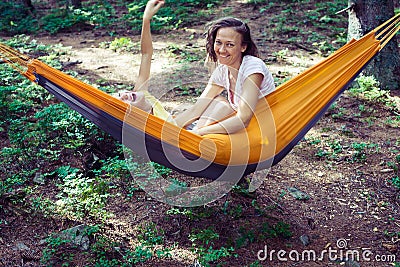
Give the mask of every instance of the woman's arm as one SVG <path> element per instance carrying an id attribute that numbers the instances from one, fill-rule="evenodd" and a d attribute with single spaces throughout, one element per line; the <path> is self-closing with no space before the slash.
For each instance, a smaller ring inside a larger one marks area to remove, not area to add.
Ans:
<path id="1" fill-rule="evenodd" d="M 254 111 L 259 99 L 259 92 L 263 78 L 263 75 L 259 73 L 255 73 L 246 78 L 243 85 L 242 95 L 240 97 L 240 102 L 237 111 L 236 115 L 235 115 L 217 123 L 197 129 L 196 133 L 200 135 L 211 134 L 216 134 L 220 133 L 229 134 L 236 132 L 244 128 L 246 128 L 252 117 L 253 117 Z"/>
<path id="2" fill-rule="evenodd" d="M 206 87 L 202 94 L 197 100 L 195 104 L 183 112 L 177 115 L 174 119 L 177 125 L 183 128 L 191 123 L 200 117 L 210 104 L 214 98 L 220 94 L 223 90 L 223 87 L 210 83 Z"/>

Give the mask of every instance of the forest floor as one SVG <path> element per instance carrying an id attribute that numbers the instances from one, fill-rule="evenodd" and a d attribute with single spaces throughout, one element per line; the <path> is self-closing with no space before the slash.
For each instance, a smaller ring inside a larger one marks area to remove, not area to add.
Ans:
<path id="1" fill-rule="evenodd" d="M 188 236 L 198 229 L 212 229 L 219 234 L 219 239 L 212 239 L 214 248 L 227 247 L 241 241 L 231 256 L 218 261 L 225 266 L 320 266 L 395 266 L 396 259 L 400 262 L 400 211 L 399 190 L 390 182 L 398 173 L 399 163 L 395 161 L 400 152 L 399 108 L 390 108 L 382 102 L 371 102 L 346 92 L 306 136 L 281 162 L 269 170 L 262 185 L 253 193 L 249 194 L 241 190 L 231 191 L 221 199 L 194 210 L 192 216 L 188 216 L 166 204 L 158 202 L 142 192 L 130 200 L 120 197 L 111 198 L 106 209 L 115 216 L 105 220 L 103 229 L 106 234 L 130 247 L 138 225 L 154 225 L 163 231 L 166 242 L 171 248 L 171 258 L 154 258 L 134 266 L 195 266 L 196 256 Z M 207 69 L 198 61 L 182 63 L 179 51 L 186 49 L 195 53 L 202 53 L 204 24 L 153 36 L 155 48 L 150 91 L 161 100 L 171 110 L 185 108 L 182 104 L 194 102 L 195 97 L 171 92 L 171 88 L 192 88 L 207 82 Z M 72 63 L 67 69 L 76 71 L 87 80 L 102 84 L 134 84 L 138 70 L 139 51 L 127 53 L 115 51 L 102 47 L 102 43 L 111 41 L 115 38 L 98 31 L 82 31 L 49 36 L 35 36 L 38 41 L 48 44 L 61 44 L 70 51 L 62 58 L 65 64 Z M 268 29 L 258 11 L 237 1 L 226 1 L 220 12 L 248 19 L 261 53 L 274 77 L 290 78 L 322 60 L 325 56 L 314 52 L 312 47 L 304 47 L 275 39 L 264 39 L 262 33 Z M 3 228 L 0 237 L 0 266 L 41 266 L 37 259 L 24 256 L 17 244 L 22 244 L 39 253 L 43 247 L 42 240 L 51 233 L 74 226 L 77 222 L 27 213 L 22 209 L 7 214 L 10 224 Z M 261 236 L 262 226 L 290 225 L 290 230 L 284 229 L 279 233 L 287 236 Z M 314 251 L 320 259 L 313 261 L 288 258 L 290 250 L 302 254 Z M 76 256 L 68 266 L 87 266 L 87 254 L 75 251 Z M 306 194 L 306 198 L 299 198 L 290 193 L 290 188 L 295 188 Z M 390 92 L 390 99 L 399 104 L 399 92 Z M 360 258 L 352 261 L 352 254 L 339 258 L 350 251 L 359 253 Z M 278 250 L 286 251 L 287 255 L 279 254 L 288 261 L 278 260 Z M 128 36 L 136 43 L 140 36 Z M 189 181 L 194 178 L 178 176 L 182 180 Z M 84 220 L 80 223 L 92 223 Z"/>

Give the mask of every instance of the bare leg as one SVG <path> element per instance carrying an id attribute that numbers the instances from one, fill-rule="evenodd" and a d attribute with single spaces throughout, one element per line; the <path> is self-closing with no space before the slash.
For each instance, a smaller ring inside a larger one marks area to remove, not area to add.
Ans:
<path id="1" fill-rule="evenodd" d="M 229 102 L 223 97 L 221 96 L 216 96 L 210 104 L 199 119 L 197 125 L 198 128 L 209 125 L 218 121 L 224 119 L 230 115 L 232 115 L 235 111 L 231 106 Z"/>

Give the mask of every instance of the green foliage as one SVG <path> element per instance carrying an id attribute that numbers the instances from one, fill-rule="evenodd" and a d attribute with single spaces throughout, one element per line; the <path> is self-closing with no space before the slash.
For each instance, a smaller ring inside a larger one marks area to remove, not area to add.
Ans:
<path id="1" fill-rule="evenodd" d="M 65 148 L 76 149 L 86 145 L 89 140 L 95 135 L 99 133 L 98 128 L 91 122 L 75 111 L 70 108 L 64 103 L 58 103 L 47 107 L 36 113 L 35 118 L 38 119 L 38 126 L 45 132 L 52 137 L 56 136 L 59 138 L 47 138 L 50 143 L 56 142 L 58 143 L 62 142 Z"/>
<path id="2" fill-rule="evenodd" d="M 236 248 L 240 248 L 252 243 L 256 242 L 260 242 L 266 239 L 271 238 L 284 238 L 286 239 L 292 237 L 292 234 L 290 225 L 284 222 L 279 221 L 275 224 L 271 224 L 267 222 L 263 223 L 261 226 L 257 226 L 247 225 L 240 227 L 239 232 L 239 236 L 236 238 L 235 243 Z"/>
<path id="3" fill-rule="evenodd" d="M 380 98 L 384 95 L 384 92 L 380 90 L 379 86 L 379 82 L 372 76 L 361 76 L 356 79 L 358 86 L 352 87 L 350 90 L 351 94 L 363 96 L 365 99 L 370 100 L 376 100 Z"/>
<path id="4" fill-rule="evenodd" d="M 220 236 L 213 228 L 209 227 L 205 229 L 193 229 L 191 234 L 188 237 L 192 244 L 192 249 L 199 257 L 199 262 L 204 266 L 210 266 L 210 264 L 214 264 L 217 262 L 221 262 L 221 258 L 229 257 L 233 255 L 234 249 L 233 247 L 225 248 L 227 247 L 214 248 L 215 242 L 219 240 Z M 222 266 L 217 264 L 216 266 Z"/>
<path id="5" fill-rule="evenodd" d="M 93 226 L 85 226 L 83 230 L 75 233 L 70 232 L 66 230 L 60 233 L 53 233 L 49 235 L 46 239 L 46 247 L 42 252 L 41 263 L 47 266 L 68 266 L 73 261 L 75 256 L 74 252 L 80 251 L 79 245 L 79 241 L 73 239 L 79 235 L 79 238 L 84 238 L 84 237 L 92 239 L 96 236 L 99 231 L 99 225 Z"/>
<path id="6" fill-rule="evenodd" d="M 328 140 L 327 142 L 327 146 L 322 147 L 324 148 L 319 148 L 317 152 L 316 151 L 316 156 L 321 158 L 325 158 L 333 160 L 338 158 L 338 155 L 342 152 L 343 148 L 339 140 Z"/>
<path id="7" fill-rule="evenodd" d="M 382 103 L 389 107 L 394 108 L 396 107 L 396 104 L 394 98 L 390 96 L 390 91 L 380 89 L 380 85 L 378 81 L 372 76 L 361 76 L 356 79 L 357 84 L 349 89 L 350 94 L 365 100 L 369 102 L 375 102 Z"/>
<path id="8" fill-rule="evenodd" d="M 63 266 L 69 259 L 69 256 L 59 252 L 59 249 L 67 244 L 71 244 L 71 240 L 68 240 L 58 235 L 53 234 L 46 238 L 47 246 L 42 252 L 41 262 L 45 264 L 47 263 L 50 264 L 45 266 L 51 266 L 51 260 L 56 257 L 59 261 L 63 262 Z"/>
<path id="9" fill-rule="evenodd" d="M 221 266 L 226 265 L 221 262 L 220 261 L 224 258 L 230 257 L 233 256 L 237 257 L 237 255 L 232 253 L 234 252 L 234 248 L 232 247 L 227 248 L 225 247 L 221 247 L 217 249 L 215 249 L 211 246 L 205 249 L 201 247 L 197 249 L 197 253 L 199 254 L 199 261 L 202 265 L 206 267 L 211 266 Z"/>
<path id="10" fill-rule="evenodd" d="M 159 31 L 163 29 L 173 29 L 193 24 L 200 20 L 201 16 L 197 15 L 198 9 L 210 9 L 223 1 L 221 0 L 174 0 L 176 1 L 171 1 L 155 15 L 152 21 L 152 29 Z M 141 19 L 147 0 L 140 0 L 127 5 L 128 10 L 128 14 L 122 19 L 127 21 L 133 30 L 139 31 L 141 28 Z"/>
<path id="11" fill-rule="evenodd" d="M 206 207 L 208 208 L 202 207 L 197 207 L 185 208 L 173 207 L 170 209 L 166 211 L 167 215 L 178 215 L 186 217 L 190 220 L 200 220 L 205 218 L 209 218 L 215 215 L 216 211 L 211 207 Z"/>
<path id="12" fill-rule="evenodd" d="M 198 51 L 194 52 L 189 50 L 185 48 L 180 48 L 178 45 L 174 44 L 168 44 L 167 49 L 168 53 L 173 57 L 174 57 L 178 58 L 178 62 L 182 63 L 187 62 L 194 62 L 202 60 L 205 56 L 205 55 L 203 51 Z"/>
<path id="13" fill-rule="evenodd" d="M 155 249 L 154 250 L 155 246 L 146 246 L 142 244 L 137 245 L 133 250 L 123 248 L 120 243 L 113 241 L 108 238 L 101 235 L 96 235 L 94 244 L 91 246 L 91 250 L 95 256 L 91 260 L 94 264 L 93 266 L 103 267 L 104 266 L 117 266 L 126 267 L 133 266 L 139 263 L 143 263 L 149 260 L 155 256 L 158 257 L 169 257 L 169 249 Z"/>
<path id="14" fill-rule="evenodd" d="M 391 181 L 395 187 L 398 187 L 396 188 L 400 189 L 400 177 L 398 176 L 394 177 L 391 179 Z"/>
<path id="15" fill-rule="evenodd" d="M 38 26 L 37 21 L 33 16 L 31 12 L 21 3 L 23 2 L 15 1 L 0 1 L 0 32 L 7 32 L 12 34 L 21 33 L 29 33 L 34 32 L 38 30 Z"/>
<path id="16" fill-rule="evenodd" d="M 66 1 L 60 1 L 60 7 L 54 8 L 49 11 L 43 11 L 39 4 L 36 4 L 39 11 L 33 12 L 29 11 L 28 8 L 18 3 L 10 2 L 0 3 L 0 30 L 11 34 L 22 33 L 31 33 L 41 31 L 45 31 L 52 34 L 73 29 L 102 28 L 109 27 L 111 35 L 117 28 L 131 29 L 139 32 L 141 28 L 142 18 L 143 13 L 147 0 L 131 1 L 122 0 L 117 3 L 112 3 L 108 1 L 100 1 L 96 2 L 84 1 L 81 8 L 75 8 L 66 4 Z M 210 14 L 209 9 L 222 2 L 222 0 L 207 0 L 203 1 L 197 0 L 178 0 L 171 2 L 159 11 L 152 21 L 152 26 L 155 31 L 169 29 L 173 29 L 195 23 Z M 123 15 L 118 15 L 115 9 L 126 9 Z M 204 9 L 198 16 L 198 9 Z"/>
<path id="17" fill-rule="evenodd" d="M 354 142 L 348 145 L 343 144 L 341 140 L 328 140 L 323 142 L 319 140 L 310 140 L 309 143 L 317 145 L 318 149 L 315 155 L 320 158 L 324 158 L 328 160 L 339 160 L 345 158 L 349 162 L 366 162 L 368 154 L 373 153 L 379 152 L 380 148 L 378 144 L 367 143 L 361 142 L 362 143 Z M 344 153 L 347 151 L 349 153 Z"/>
<path id="18" fill-rule="evenodd" d="M 352 162 L 365 162 L 367 158 L 367 155 L 369 151 L 374 150 L 375 152 L 379 151 L 379 146 L 376 144 L 369 144 L 365 143 L 361 142 L 363 143 L 352 143 L 351 146 L 354 150 L 353 154 L 352 152 L 352 156 L 349 160 Z"/>
<path id="19" fill-rule="evenodd" d="M 151 162 L 151 164 L 154 168 L 158 174 L 164 177 L 166 177 L 172 173 L 172 170 L 164 166 L 157 163 Z M 174 181 L 173 181 L 176 185 L 185 186 L 187 185 L 185 184 L 180 182 L 176 180 Z"/>
<path id="20" fill-rule="evenodd" d="M 82 174 L 72 173 L 63 178 L 61 182 L 57 185 L 61 191 L 57 195 L 58 200 L 55 202 L 58 212 L 64 216 L 76 219 L 81 219 L 85 217 L 90 216 L 105 218 L 110 216 L 104 209 L 108 197 L 110 197 L 109 190 L 109 185 L 104 180 L 97 178 L 88 178 L 83 176 Z"/>
<path id="21" fill-rule="evenodd" d="M 392 184 L 397 188 L 400 189 L 400 177 L 399 173 L 400 169 L 400 154 L 395 157 L 395 162 L 388 162 L 388 166 L 392 168 L 398 175 L 397 175 L 391 179 Z"/>
<path id="22" fill-rule="evenodd" d="M 346 26 L 347 20 L 340 16 L 334 14 L 343 8 L 343 6 L 347 6 L 347 0 L 333 1 L 324 1 L 316 3 L 310 3 L 310 1 L 300 1 L 294 0 L 278 1 L 246 0 L 247 3 L 253 5 L 255 9 L 258 8 L 259 12 L 264 14 L 268 14 L 265 30 L 263 34 L 268 41 L 275 39 L 284 39 L 291 43 L 303 45 L 311 50 L 315 50 L 325 55 L 329 54 L 347 42 L 346 33 Z"/>
<path id="23" fill-rule="evenodd" d="M 43 27 L 40 28 L 50 33 L 55 33 L 69 29 L 73 27 L 85 27 L 85 25 L 89 25 L 92 27 L 104 27 L 109 25 L 114 21 L 113 17 L 115 13 L 114 9 L 109 3 L 105 1 L 104 4 L 97 3 L 88 5 L 78 9 L 71 7 L 52 10 L 49 14 L 41 18 L 40 22 Z"/>
<path id="24" fill-rule="evenodd" d="M 214 244 L 213 240 L 218 240 L 219 238 L 219 234 L 215 232 L 215 230 L 214 229 L 209 227 L 210 228 L 204 229 L 193 229 L 191 234 L 189 236 L 189 240 L 194 243 L 196 242 L 205 245 Z"/>
<path id="25" fill-rule="evenodd" d="M 125 159 L 124 159 L 119 156 L 115 156 L 113 157 L 98 161 L 101 165 L 101 167 L 97 169 L 94 169 L 93 172 L 95 175 L 104 177 L 110 180 L 114 180 L 119 179 L 124 180 L 124 178 L 131 179 L 131 178 L 127 164 Z"/>
<path id="26" fill-rule="evenodd" d="M 101 47 L 108 47 L 108 48 L 117 52 L 121 52 L 124 51 L 128 52 L 136 50 L 138 50 L 138 47 L 136 43 L 132 42 L 133 41 L 129 38 L 125 37 L 119 37 L 121 38 L 116 38 L 112 41 L 109 43 L 106 42 L 101 44 Z"/>

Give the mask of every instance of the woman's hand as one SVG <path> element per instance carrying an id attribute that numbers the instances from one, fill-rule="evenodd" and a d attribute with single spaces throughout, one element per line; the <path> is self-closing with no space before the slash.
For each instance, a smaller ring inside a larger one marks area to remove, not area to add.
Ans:
<path id="1" fill-rule="evenodd" d="M 146 6 L 143 17 L 144 20 L 151 20 L 151 19 L 165 3 L 165 1 L 163 0 L 149 0 Z"/>

